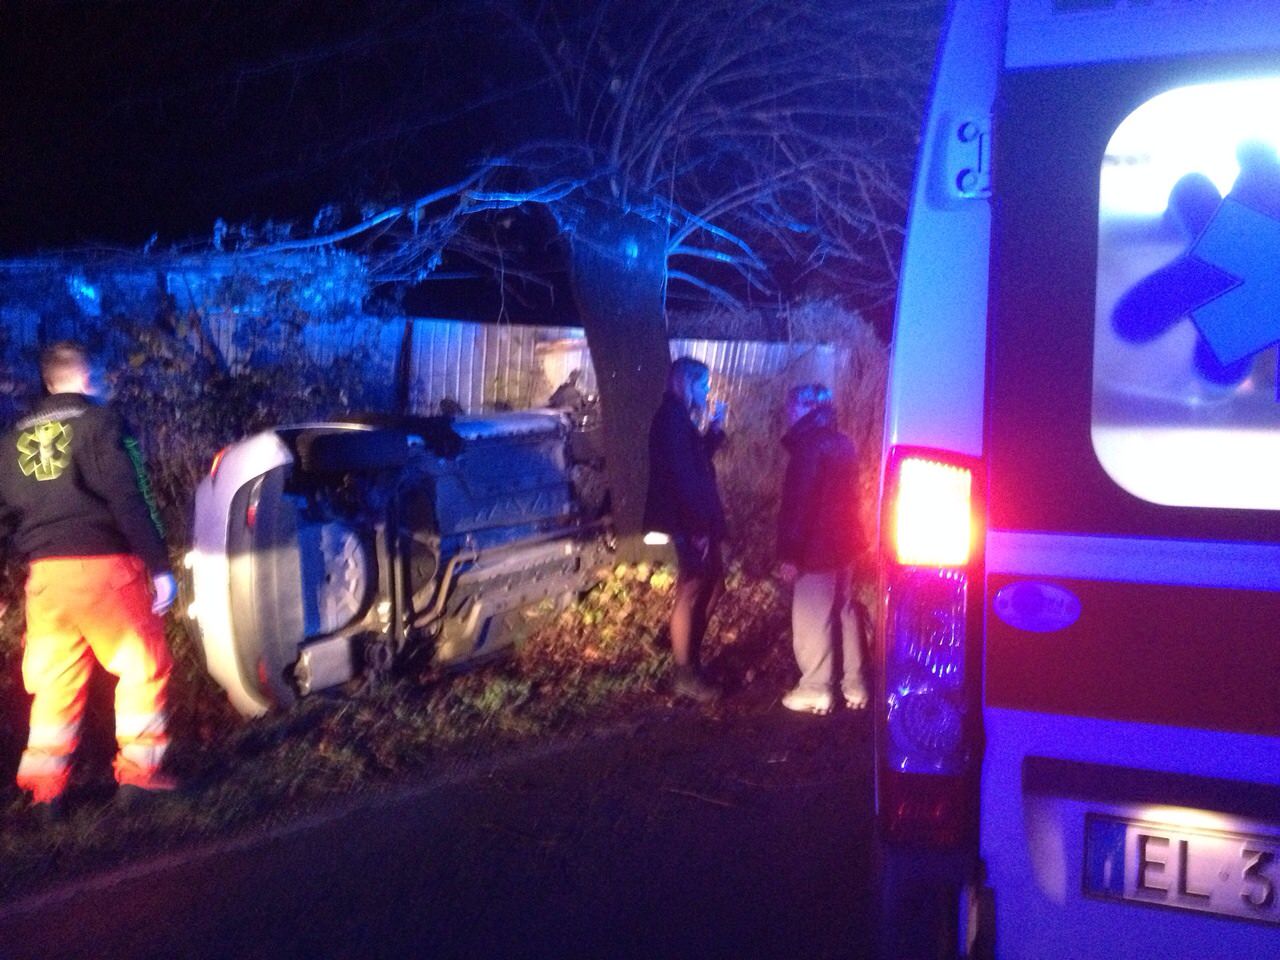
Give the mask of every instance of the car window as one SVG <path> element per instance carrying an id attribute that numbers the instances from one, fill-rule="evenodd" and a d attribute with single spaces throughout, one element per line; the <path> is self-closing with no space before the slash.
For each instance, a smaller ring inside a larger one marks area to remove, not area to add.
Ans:
<path id="1" fill-rule="evenodd" d="M 1096 457 L 1113 480 L 1131 494 L 1159 505 L 1280 510 L 1280 395 L 1277 380 L 1277 342 L 1280 338 L 1280 82 L 1280 77 L 1251 77 L 1170 89 L 1143 102 L 1122 121 L 1110 138 L 1100 170 L 1098 243 L 1091 436 Z"/>

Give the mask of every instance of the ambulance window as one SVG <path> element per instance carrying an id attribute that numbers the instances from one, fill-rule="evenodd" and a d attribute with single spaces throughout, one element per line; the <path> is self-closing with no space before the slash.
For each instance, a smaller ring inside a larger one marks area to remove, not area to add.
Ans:
<path id="1" fill-rule="evenodd" d="M 1118 485 L 1136 496 L 1158 504 L 1219 508 L 1280 509 L 1280 384 L 1276 345 L 1280 338 L 1280 118 L 1280 78 L 1262 78 L 1183 87 L 1158 94 L 1129 114 L 1110 138 L 1101 168 L 1091 438 L 1099 462 Z"/>

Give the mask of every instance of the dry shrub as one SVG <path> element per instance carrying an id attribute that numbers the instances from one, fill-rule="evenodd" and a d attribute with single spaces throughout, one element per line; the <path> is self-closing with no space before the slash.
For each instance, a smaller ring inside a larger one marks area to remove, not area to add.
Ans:
<path id="1" fill-rule="evenodd" d="M 277 424 L 330 418 L 356 410 L 373 409 L 370 398 L 375 378 L 370 378 L 369 345 L 355 342 L 339 357 L 321 362 L 308 355 L 301 340 L 302 318 L 290 315 L 285 318 L 265 316 L 256 324 L 242 324 L 243 352 L 256 360 L 229 368 L 201 336 L 197 318 L 190 316 L 167 317 L 153 323 L 122 316 L 112 321 L 123 343 L 123 360 L 112 374 L 113 399 L 137 432 L 147 460 L 149 476 L 172 546 L 189 544 L 194 492 L 217 451 L 231 442 Z"/>
<path id="2" fill-rule="evenodd" d="M 780 442 L 783 427 L 782 410 L 786 389 L 769 386 L 737 398 L 728 423 L 728 439 L 717 459 L 717 471 L 731 531 L 731 546 L 751 576 L 766 576 L 774 564 L 776 522 L 785 458 Z"/>

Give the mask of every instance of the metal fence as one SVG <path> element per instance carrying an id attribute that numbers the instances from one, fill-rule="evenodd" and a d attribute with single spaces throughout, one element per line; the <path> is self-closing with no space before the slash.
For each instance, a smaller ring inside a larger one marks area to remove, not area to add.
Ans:
<path id="1" fill-rule="evenodd" d="M 571 328 L 480 324 L 460 321 L 419 319 L 414 322 L 409 389 L 410 404 L 415 413 L 437 412 L 442 401 L 450 400 L 469 412 L 507 407 L 515 409 L 545 404 L 556 386 L 566 378 L 570 369 L 583 369 L 585 379 L 590 376 L 582 331 Z"/>
<path id="2" fill-rule="evenodd" d="M 597 385 L 584 332 L 581 328 L 490 325 L 457 321 L 415 320 L 410 378 L 410 400 L 415 413 L 437 412 L 442 400 L 451 400 L 469 412 L 544 405 L 554 390 L 574 369 L 581 371 L 579 386 L 585 393 L 594 393 Z M 678 339 L 671 341 L 671 356 L 689 355 L 706 362 L 713 372 L 714 392 L 733 403 L 765 386 L 781 382 L 820 381 L 834 385 L 839 367 L 837 349 L 831 345 L 767 342 Z"/>
<path id="3" fill-rule="evenodd" d="M 407 324 L 412 323 L 412 344 L 409 371 L 409 400 L 413 413 L 438 413 L 442 401 L 452 401 L 468 412 L 543 406 L 574 369 L 580 371 L 579 389 L 588 394 L 596 393 L 596 379 L 583 329 L 570 327 L 500 325 L 431 318 L 377 318 L 355 315 L 340 321 L 310 322 L 301 329 L 303 350 L 321 364 L 356 350 L 367 359 L 369 379 L 386 385 L 389 401 Z M 835 386 L 840 366 L 837 349 L 829 345 L 748 341 L 672 339 L 671 356 L 690 355 L 702 360 L 712 369 L 714 394 L 735 404 L 754 391 L 783 382 L 818 380 Z M 224 311 L 205 316 L 207 334 L 232 368 L 250 360 L 241 340 L 263 339 L 262 331 L 249 328 L 257 319 Z M 0 320 L 10 344 L 33 347 L 41 335 L 41 317 L 36 311 L 12 304 L 0 307 Z M 78 318 L 79 325 L 88 329 L 102 324 L 98 318 Z M 57 332 L 59 336 L 85 336 L 79 326 Z"/>

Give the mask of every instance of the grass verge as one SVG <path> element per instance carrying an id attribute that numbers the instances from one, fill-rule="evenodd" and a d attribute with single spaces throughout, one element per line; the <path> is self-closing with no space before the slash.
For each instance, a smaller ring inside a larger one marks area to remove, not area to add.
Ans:
<path id="1" fill-rule="evenodd" d="M 173 767 L 188 786 L 137 811 L 120 810 L 109 802 L 110 784 L 88 781 L 66 822 L 42 823 L 15 802 L 4 811 L 0 831 L 0 900 L 10 900 L 58 882 L 149 856 L 283 822 L 340 797 L 427 775 L 442 760 L 485 755 L 549 737 L 571 735 L 668 703 L 664 690 L 669 658 L 663 639 L 673 577 L 669 568 L 622 564 L 580 603 L 528 638 L 511 656 L 459 675 L 432 670 L 345 698 L 313 696 L 290 710 L 243 722 L 198 691 L 208 680 L 188 674 L 175 683 Z M 736 710 L 733 693 L 752 685 L 782 688 L 792 673 L 786 596 L 771 579 L 748 576 L 734 563 L 709 631 L 704 657 L 712 674 L 732 695 L 712 710 Z"/>

